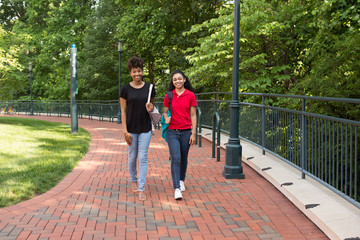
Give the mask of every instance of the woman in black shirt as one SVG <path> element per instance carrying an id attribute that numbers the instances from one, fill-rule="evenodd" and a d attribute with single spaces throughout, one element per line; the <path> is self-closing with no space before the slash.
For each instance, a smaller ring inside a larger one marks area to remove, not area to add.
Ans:
<path id="1" fill-rule="evenodd" d="M 122 124 L 124 136 L 128 146 L 128 155 L 129 169 L 132 185 L 132 191 L 139 192 L 139 200 L 146 200 L 145 192 L 144 194 L 148 164 L 147 159 L 148 148 L 150 143 L 152 132 L 151 120 L 148 111 L 152 111 L 154 107 L 155 89 L 152 90 L 150 103 L 147 103 L 147 96 L 148 98 L 150 84 L 146 83 L 142 80 L 143 72 L 143 65 L 144 63 L 142 59 L 137 57 L 133 57 L 129 59 L 127 66 L 133 81 L 123 86 L 120 92 L 121 114 Z M 137 178 L 137 164 L 136 160 L 138 156 L 139 160 L 139 178 Z"/>

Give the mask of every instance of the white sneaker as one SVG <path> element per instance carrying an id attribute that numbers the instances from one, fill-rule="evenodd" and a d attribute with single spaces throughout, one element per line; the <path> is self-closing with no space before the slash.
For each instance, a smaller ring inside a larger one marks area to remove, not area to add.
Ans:
<path id="1" fill-rule="evenodd" d="M 179 200 L 183 198 L 182 194 L 179 188 L 176 188 L 175 191 L 175 200 Z"/>
<path id="2" fill-rule="evenodd" d="M 180 180 L 180 189 L 182 192 L 186 190 L 184 183 L 185 182 Z"/>

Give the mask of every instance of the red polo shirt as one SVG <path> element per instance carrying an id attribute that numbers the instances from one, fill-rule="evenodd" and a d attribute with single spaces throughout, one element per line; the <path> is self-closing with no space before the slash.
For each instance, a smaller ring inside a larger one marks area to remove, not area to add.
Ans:
<path id="1" fill-rule="evenodd" d="M 185 88 L 184 94 L 183 92 L 180 96 L 178 96 L 174 88 L 173 92 L 172 107 L 171 117 L 171 121 L 169 127 L 169 129 L 191 129 L 191 125 L 190 110 L 191 107 L 197 106 L 196 98 L 194 93 L 186 89 Z M 169 107 L 169 101 L 168 96 L 166 93 L 164 100 L 164 104 L 163 102 L 164 107 Z"/>

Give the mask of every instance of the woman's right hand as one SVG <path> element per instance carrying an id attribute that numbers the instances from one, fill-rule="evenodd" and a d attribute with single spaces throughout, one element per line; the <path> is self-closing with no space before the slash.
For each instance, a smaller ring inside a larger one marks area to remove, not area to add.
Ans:
<path id="1" fill-rule="evenodd" d="M 170 124 L 171 120 L 171 117 L 165 117 L 167 116 L 164 117 L 165 121 L 166 124 Z"/>
<path id="2" fill-rule="evenodd" d="M 132 134 L 126 133 L 124 135 L 126 143 L 130 146 L 131 146 L 133 138 L 131 135 Z"/>

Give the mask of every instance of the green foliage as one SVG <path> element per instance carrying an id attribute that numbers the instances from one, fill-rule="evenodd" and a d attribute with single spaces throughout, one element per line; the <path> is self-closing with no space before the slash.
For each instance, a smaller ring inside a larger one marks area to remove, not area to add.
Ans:
<path id="1" fill-rule="evenodd" d="M 349 98 L 360 98 L 360 37 L 360 8 L 359 1 L 332 0 L 319 4 L 313 11 L 315 19 L 312 24 L 317 31 L 315 37 L 311 39 L 309 46 L 309 64 L 311 67 L 311 71 L 303 80 L 298 87 L 304 89 L 303 91 L 307 94 L 318 96 Z M 360 106 L 345 105 L 320 103 L 312 106 L 313 111 L 325 111 L 335 116 L 352 118 L 356 120 L 360 119 Z"/>
<path id="2" fill-rule="evenodd" d="M 231 85 L 231 74 L 232 52 L 232 35 L 233 29 L 232 24 L 233 20 L 232 9 L 230 6 L 226 5 L 219 10 L 219 17 L 209 20 L 197 25 L 193 25 L 190 31 L 185 32 L 184 35 L 188 37 L 194 34 L 201 36 L 197 41 L 198 45 L 192 48 L 186 49 L 185 53 L 190 54 L 186 57 L 192 66 L 188 70 L 190 79 L 193 79 L 193 85 L 197 90 L 199 92 L 210 92 L 214 89 L 220 89 L 223 91 L 230 91 Z"/>
<path id="3" fill-rule="evenodd" d="M 197 35 L 190 38 L 183 36 L 183 32 L 190 29 L 193 24 L 200 23 L 215 16 L 215 9 L 223 4 L 224 1 L 192 0 L 194 1 L 182 0 L 173 0 L 162 2 L 155 0 L 149 1 L 140 1 L 130 4 L 126 1 L 121 1 L 124 6 L 124 14 L 122 14 L 118 24 L 118 31 L 115 38 L 124 40 L 124 52 L 127 60 L 131 55 L 136 55 L 142 57 L 145 62 L 145 80 L 154 83 L 158 92 L 164 95 L 167 89 L 169 80 L 169 74 L 176 69 L 186 69 L 189 65 L 185 59 L 183 51 L 195 42 Z"/>
<path id="4" fill-rule="evenodd" d="M 20 0 L 1 0 L 0 7 L 0 22 L 4 29 L 9 30 L 11 30 L 14 25 L 16 19 L 17 20 L 24 21 L 25 19 L 25 8 L 27 5 L 28 1 Z"/>
<path id="5" fill-rule="evenodd" d="M 11 99 L 13 95 L 23 87 L 25 86 L 23 81 L 24 75 L 20 72 L 23 68 L 20 62 L 20 55 L 23 54 L 26 48 L 25 45 L 28 42 L 29 36 L 25 34 L 19 34 L 17 35 L 11 31 L 7 31 L 0 26 L 0 95 L 2 99 Z"/>
<path id="6" fill-rule="evenodd" d="M 78 65 L 78 77 L 79 99 L 111 100 L 118 99 L 118 76 L 119 62 L 117 48 L 117 41 L 114 37 L 114 33 L 118 30 L 116 26 L 119 18 L 119 16 L 123 9 L 112 1 L 107 0 L 100 2 L 96 9 L 92 11 L 86 20 L 87 25 L 83 40 L 83 47 L 81 50 L 81 58 Z M 125 63 L 122 67 L 122 72 L 125 72 Z"/>
<path id="7" fill-rule="evenodd" d="M 154 83 L 156 81 L 155 77 L 155 72 L 162 73 L 163 68 L 159 69 L 157 68 L 158 64 L 157 63 L 158 59 L 162 59 L 166 58 L 167 52 L 164 46 L 166 37 L 166 20 L 165 22 L 166 17 L 162 10 L 158 4 L 154 5 L 155 1 L 150 1 L 149 3 L 128 5 L 127 14 L 122 16 L 118 24 L 118 38 L 124 40 L 125 44 L 124 51 L 130 56 L 136 55 L 144 59 L 146 65 L 145 72 L 147 81 Z M 156 74 L 158 77 L 161 74 Z"/>
<path id="8" fill-rule="evenodd" d="M 14 93 L 12 98 L 25 98 L 29 93 L 29 88 L 28 63 L 33 61 L 33 89 L 34 97 L 40 99 L 68 99 L 70 94 L 69 77 L 70 72 L 69 63 L 69 48 L 71 44 L 75 43 L 80 49 L 82 45 L 82 38 L 86 23 L 84 18 L 90 10 L 92 5 L 92 1 L 82 1 L 78 0 L 70 1 L 58 1 L 56 2 L 48 0 L 29 0 L 20 3 L 25 6 L 23 17 L 14 20 L 13 27 L 13 31 L 16 36 L 23 35 L 31 36 L 25 43 L 24 50 L 19 57 L 19 63 L 27 70 L 20 74 L 22 83 L 22 88 L 18 91 Z M 6 97 L 1 96 L 2 100 Z"/>
<path id="9" fill-rule="evenodd" d="M 1 35 L 0 46 L 0 54 L 1 58 L 0 99 L 29 99 L 29 74 L 27 68 L 29 61 L 33 62 L 33 95 L 35 99 L 69 99 L 70 87 L 69 46 L 76 43 L 78 51 L 78 81 L 79 93 L 76 99 L 118 99 L 119 60 L 117 43 L 120 39 L 123 43 L 123 51 L 121 55 L 121 81 L 123 85 L 131 81 L 126 65 L 128 59 L 134 55 L 142 57 L 145 62 L 144 80 L 155 84 L 159 96 L 163 96 L 167 90 L 170 73 L 176 69 L 182 69 L 190 78 L 197 92 L 231 91 L 232 85 L 234 14 L 233 1 L 213 0 L 138 0 L 134 1 L 120 0 L 84 0 L 53 1 L 49 0 L 2 0 L 0 8 Z M 330 0 L 326 1 L 304 0 L 249 0 L 241 2 L 239 83 L 240 91 L 285 94 L 293 94 L 334 97 L 359 98 L 360 40 L 359 26 L 360 14 L 359 0 Z M 333 114 L 338 116 L 348 114 L 358 116 L 359 108 L 346 107 Z M 321 111 L 329 107 L 311 105 L 314 111 Z"/>
<path id="10" fill-rule="evenodd" d="M 80 159 L 84 156 L 88 149 L 91 138 L 89 133 L 80 127 L 78 135 L 71 134 L 71 129 L 69 125 L 30 119 L 25 119 L 5 117 L 0 117 L 0 207 L 9 206 L 34 197 L 47 191 L 53 187 L 65 177 L 74 167 Z"/>
<path id="11" fill-rule="evenodd" d="M 285 4 L 280 4 L 276 1 L 255 0 L 244 2 L 241 6 L 240 39 L 240 69 L 239 82 L 241 91 L 252 92 L 286 93 L 297 83 L 300 73 L 302 52 L 298 50 L 309 36 L 302 32 L 303 27 L 309 20 L 307 13 L 311 7 L 310 3 L 303 6 L 303 1 L 290 1 Z M 219 17 L 193 27 L 186 35 L 208 31 L 202 38 L 198 39 L 198 46 L 187 49 L 189 62 L 193 64 L 190 72 L 196 79 L 196 84 L 205 87 L 206 91 L 212 91 L 211 89 L 221 89 L 229 92 L 231 84 L 233 41 L 233 6 L 225 6 L 218 11 Z"/>

